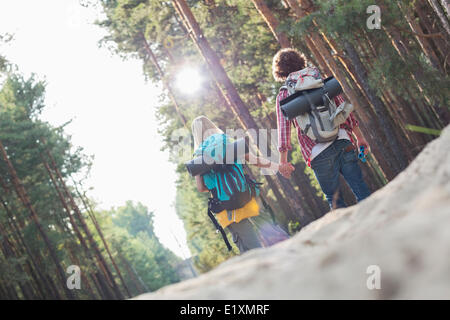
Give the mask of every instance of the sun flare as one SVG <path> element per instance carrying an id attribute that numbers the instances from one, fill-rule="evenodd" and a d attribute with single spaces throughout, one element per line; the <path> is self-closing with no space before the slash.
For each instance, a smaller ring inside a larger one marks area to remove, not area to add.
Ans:
<path id="1" fill-rule="evenodd" d="M 200 74 L 199 70 L 193 67 L 184 67 L 178 74 L 176 78 L 176 86 L 182 93 L 187 94 L 193 94 L 199 91 L 201 87 L 203 82 L 203 78 Z"/>

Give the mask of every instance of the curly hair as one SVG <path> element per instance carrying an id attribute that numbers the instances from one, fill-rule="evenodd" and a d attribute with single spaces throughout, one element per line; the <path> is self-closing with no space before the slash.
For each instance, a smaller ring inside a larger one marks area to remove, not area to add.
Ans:
<path id="1" fill-rule="evenodd" d="M 288 75 L 293 72 L 304 69 L 306 66 L 306 57 L 301 53 L 297 50 L 293 48 L 286 48 L 278 51 L 273 58 L 272 71 L 274 79 L 279 82 L 285 81 Z"/>

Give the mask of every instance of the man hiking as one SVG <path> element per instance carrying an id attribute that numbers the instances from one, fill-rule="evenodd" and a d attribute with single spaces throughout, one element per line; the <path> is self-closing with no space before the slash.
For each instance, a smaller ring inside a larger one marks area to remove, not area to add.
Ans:
<path id="1" fill-rule="evenodd" d="M 306 67 L 306 58 L 295 49 L 288 48 L 280 50 L 274 57 L 272 69 L 275 80 L 279 82 L 285 82 L 285 86 L 281 88 L 276 100 L 276 107 L 278 127 L 278 149 L 280 153 L 279 171 L 285 177 L 289 179 L 294 168 L 288 161 L 288 151 L 292 149 L 290 141 L 291 131 L 291 122 L 296 127 L 302 155 L 308 165 L 312 168 L 331 209 L 346 206 L 339 191 L 339 177 L 341 173 L 359 202 L 369 196 L 370 192 L 363 178 L 355 148 L 355 141 L 359 151 L 362 145 L 366 155 L 369 151 L 369 145 L 362 135 L 358 127 L 358 122 L 350 111 L 345 121 L 339 127 L 333 140 L 328 142 L 319 142 L 311 137 L 311 133 L 305 134 L 310 128 L 306 125 L 306 130 L 302 130 L 299 117 L 291 121 L 283 116 L 279 102 L 291 95 L 286 85 L 294 85 L 297 89 L 296 82 L 300 81 L 309 83 L 322 82 L 319 70 L 314 67 Z M 342 96 L 338 95 L 329 101 L 338 107 L 345 102 Z"/>

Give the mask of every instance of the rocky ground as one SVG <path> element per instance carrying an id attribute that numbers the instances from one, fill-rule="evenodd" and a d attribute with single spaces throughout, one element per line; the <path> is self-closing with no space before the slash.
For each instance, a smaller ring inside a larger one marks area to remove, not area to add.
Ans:
<path id="1" fill-rule="evenodd" d="M 293 238 L 270 248 L 254 250 L 229 260 L 210 272 L 193 279 L 163 288 L 156 292 L 142 295 L 135 299 L 450 299 L 450 127 L 440 137 L 428 145 L 409 167 L 386 186 L 356 206 L 331 212 L 303 229 Z"/>

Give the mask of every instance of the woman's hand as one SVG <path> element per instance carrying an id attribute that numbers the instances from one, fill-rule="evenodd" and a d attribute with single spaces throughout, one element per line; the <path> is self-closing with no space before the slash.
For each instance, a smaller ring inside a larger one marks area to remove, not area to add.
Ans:
<path id="1" fill-rule="evenodd" d="M 260 157 L 253 155 L 250 151 L 249 153 L 245 155 L 245 160 L 250 164 L 260 168 L 266 168 L 274 171 L 278 171 L 278 164 L 271 161 L 262 157 Z"/>

